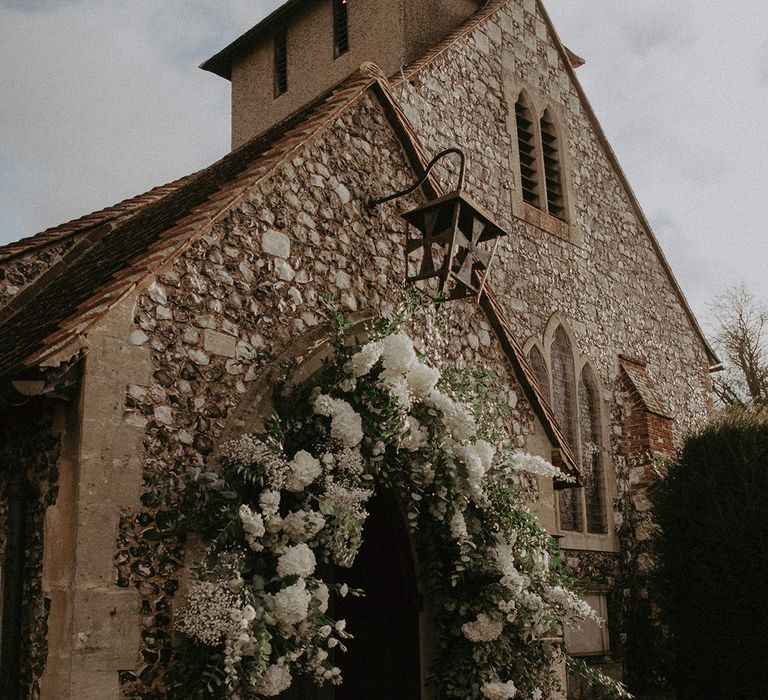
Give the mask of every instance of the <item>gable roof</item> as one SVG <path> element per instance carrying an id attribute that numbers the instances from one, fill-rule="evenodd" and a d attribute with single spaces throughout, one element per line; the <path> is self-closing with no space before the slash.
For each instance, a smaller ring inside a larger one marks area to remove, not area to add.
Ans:
<path id="1" fill-rule="evenodd" d="M 250 188 L 267 175 L 323 127 L 334 121 L 341 111 L 368 89 L 375 79 L 361 69 L 306 108 L 283 121 L 211 166 L 167 189 L 163 196 L 153 199 L 123 218 L 92 215 L 93 222 L 81 240 L 55 265 L 23 291 L 0 311 L 0 379 L 6 379 L 21 368 L 39 365 L 79 338 L 120 300 L 161 266 L 182 252 L 203 229 L 209 228 Z"/>
<path id="2" fill-rule="evenodd" d="M 664 418 L 672 418 L 658 392 L 655 384 L 647 371 L 645 363 L 623 356 L 619 356 L 619 363 L 627 378 L 630 386 L 640 403 L 650 412 Z"/>
<path id="3" fill-rule="evenodd" d="M 645 232 L 669 282 L 681 305 L 695 333 L 702 343 L 712 370 L 720 367 L 720 361 L 705 336 L 671 268 L 628 180 L 576 75 L 575 70 L 585 62 L 563 45 L 544 7 L 542 0 L 536 0 L 536 4 L 543 17 L 548 30 L 593 129 L 624 190 L 641 226 Z M 493 15 L 514 0 L 490 0 L 484 7 L 477 11 L 439 42 L 417 59 L 391 77 L 392 84 L 397 85 L 413 78 L 452 46 L 477 28 Z"/>
<path id="4" fill-rule="evenodd" d="M 150 201 L 126 218 L 90 215 L 92 224 L 82 239 L 61 260 L 0 311 L 0 384 L 20 375 L 20 370 L 43 364 L 60 354 L 60 362 L 73 358 L 80 350 L 85 333 L 121 300 L 177 256 L 241 200 L 243 196 L 321 130 L 331 124 L 366 91 L 374 91 L 417 176 L 423 175 L 428 157 L 381 71 L 372 64 L 366 64 L 326 95 L 199 173 L 166 186 L 164 195 Z M 489 290 L 483 306 L 531 404 L 551 440 L 571 471 L 576 471 L 576 462 L 572 453 L 499 304 Z M 431 174 L 424 187 L 432 197 L 442 193 L 437 177 Z"/>

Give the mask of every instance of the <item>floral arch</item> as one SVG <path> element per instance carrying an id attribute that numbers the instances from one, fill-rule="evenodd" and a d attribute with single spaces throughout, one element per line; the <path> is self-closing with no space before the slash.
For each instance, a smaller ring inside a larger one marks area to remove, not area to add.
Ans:
<path id="1" fill-rule="evenodd" d="M 505 414 L 493 397 L 493 381 L 445 366 L 439 369 L 422 362 L 399 319 L 375 319 L 366 325 L 366 343 L 349 333 L 352 324 L 340 318 L 330 351 L 320 342 L 275 394 L 271 407 L 265 398 L 259 409 L 274 408 L 273 416 L 256 427 L 240 415 L 239 436 L 221 446 L 217 471 L 191 470 L 180 527 L 198 536 L 208 546 L 174 622 L 181 635 L 170 679 L 169 697 L 246 699 L 281 696 L 304 677 L 319 686 L 344 682 L 336 661 L 355 640 L 345 621 L 333 618 L 333 601 L 360 593 L 326 571 L 352 566 L 360 549 L 369 500 L 376 489 L 392 491 L 402 508 L 417 552 L 419 582 L 437 641 L 430 669 L 435 697 L 500 700 L 551 697 L 558 685 L 555 662 L 565 659 L 559 634 L 564 621 L 595 616 L 570 588 L 553 541 L 523 504 L 522 491 L 529 474 L 563 476 L 544 460 L 517 452 L 504 428 Z"/>

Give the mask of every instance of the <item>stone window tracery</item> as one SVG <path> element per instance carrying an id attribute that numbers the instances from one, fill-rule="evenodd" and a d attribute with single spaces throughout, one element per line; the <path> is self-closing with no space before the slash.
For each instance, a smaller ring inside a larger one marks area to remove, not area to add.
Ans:
<path id="1" fill-rule="evenodd" d="M 537 97 L 528 88 L 517 91 L 514 102 L 514 122 L 508 122 L 517 144 L 517 169 L 521 198 L 524 205 L 524 217 L 540 228 L 570 239 L 568 195 L 568 177 L 565 150 L 566 141 L 562 129 L 563 116 L 557 112 L 557 107 Z"/>
<path id="2" fill-rule="evenodd" d="M 588 535 L 603 535 L 609 533 L 608 520 L 603 421 L 599 387 L 593 371 L 589 364 L 575 352 L 571 340 L 562 323 L 557 323 L 547 353 L 543 353 L 537 344 L 533 344 L 527 353 L 535 375 L 547 399 L 550 403 L 560 426 L 580 464 L 582 487 L 564 489 L 557 492 L 557 506 L 560 530 Z"/>

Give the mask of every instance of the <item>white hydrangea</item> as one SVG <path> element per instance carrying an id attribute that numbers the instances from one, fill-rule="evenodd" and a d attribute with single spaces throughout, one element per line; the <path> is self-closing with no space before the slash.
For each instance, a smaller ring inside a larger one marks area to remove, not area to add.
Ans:
<path id="1" fill-rule="evenodd" d="M 356 354 L 351 357 L 344 369 L 351 374 L 354 378 L 358 378 L 369 373 L 380 359 L 382 354 L 382 343 L 378 341 L 372 341 L 363 346 Z"/>
<path id="2" fill-rule="evenodd" d="M 261 514 L 253 512 L 246 504 L 241 504 L 239 511 L 239 517 L 244 530 L 246 540 L 249 546 L 253 551 L 258 552 L 263 550 L 263 546 L 260 541 L 266 531 L 263 519 Z"/>
<path id="3" fill-rule="evenodd" d="M 347 447 L 354 448 L 361 442 L 363 437 L 361 416 L 354 411 L 349 403 L 341 399 L 335 399 L 327 395 L 322 394 L 317 397 L 313 406 L 314 412 L 320 415 L 331 417 L 331 437 L 340 441 Z"/>
<path id="4" fill-rule="evenodd" d="M 413 342 L 407 334 L 401 331 L 401 332 L 387 336 L 381 341 L 382 349 L 382 361 L 384 369 L 382 373 L 382 377 L 390 377 L 398 375 L 405 375 L 409 370 L 417 361 L 417 357 L 413 346 Z"/>
<path id="5" fill-rule="evenodd" d="M 400 440 L 400 447 L 408 451 L 414 452 L 420 449 L 427 444 L 429 438 L 429 434 L 427 429 L 423 427 L 417 419 L 410 415 L 406 417 L 404 424 L 404 435 Z"/>
<path id="6" fill-rule="evenodd" d="M 307 544 L 302 543 L 293 546 L 287 547 L 284 553 L 279 557 L 277 565 L 277 576 L 282 577 L 296 575 L 302 578 L 306 578 L 314 573 L 316 566 L 316 559 L 314 554 Z"/>
<path id="7" fill-rule="evenodd" d="M 406 411 L 411 409 L 413 400 L 409 386 L 403 376 L 399 375 L 383 378 L 381 384 L 390 394 L 396 401 L 399 407 Z"/>
<path id="8" fill-rule="evenodd" d="M 485 469 L 481 458 L 475 445 L 455 445 L 453 449 L 455 454 L 462 462 L 466 468 L 467 478 L 471 499 L 478 505 L 483 505 L 486 501 L 485 493 L 483 487 L 483 478 L 485 474 Z"/>
<path id="9" fill-rule="evenodd" d="M 422 363 L 415 363 L 408 371 L 405 377 L 408 386 L 415 399 L 423 399 L 429 395 L 435 387 L 440 377 L 440 372 L 436 369 Z"/>
<path id="10" fill-rule="evenodd" d="M 299 510 L 295 512 L 291 512 L 282 519 L 282 528 L 284 533 L 295 542 L 300 543 L 310 541 L 325 525 L 325 519 L 323 515 L 314 511 Z"/>
<path id="11" fill-rule="evenodd" d="M 306 590 L 306 585 L 304 579 L 299 579 L 296 583 L 281 590 L 273 596 L 273 614 L 280 627 L 285 628 L 300 623 L 307 618 L 310 603 L 312 596 L 310 592 Z"/>
<path id="12" fill-rule="evenodd" d="M 296 453 L 292 461 L 288 463 L 288 472 L 285 487 L 288 491 L 294 492 L 298 492 L 302 491 L 319 477 L 322 472 L 322 467 L 320 462 L 307 451 L 303 450 Z"/>
<path id="13" fill-rule="evenodd" d="M 528 473 L 545 477 L 562 477 L 563 475 L 560 469 L 554 466 L 542 457 L 521 452 L 517 452 L 512 456 L 510 464 L 514 470 Z"/>
<path id="14" fill-rule="evenodd" d="M 517 689 L 511 680 L 504 683 L 497 681 L 493 681 L 482 686 L 481 691 L 488 700 L 510 700 L 516 697 L 517 693 Z"/>
<path id="15" fill-rule="evenodd" d="M 256 693 L 265 696 L 270 697 L 278 695 L 290 687 L 293 679 L 289 670 L 282 661 L 274 664 L 269 667 L 256 688 Z"/>
<path id="16" fill-rule="evenodd" d="M 465 406 L 455 401 L 437 389 L 433 389 L 424 401 L 428 406 L 440 412 L 444 423 L 455 439 L 460 441 L 472 439 L 477 429 L 475 419 Z"/>
<path id="17" fill-rule="evenodd" d="M 466 623 L 462 627 L 462 632 L 466 638 L 473 642 L 489 642 L 497 640 L 501 634 L 504 624 L 500 621 L 491 619 L 485 613 L 479 613 L 475 621 Z"/>
<path id="18" fill-rule="evenodd" d="M 266 490 L 261 493 L 259 500 L 259 506 L 265 519 L 268 519 L 278 512 L 280 503 L 280 493 L 277 491 Z"/>

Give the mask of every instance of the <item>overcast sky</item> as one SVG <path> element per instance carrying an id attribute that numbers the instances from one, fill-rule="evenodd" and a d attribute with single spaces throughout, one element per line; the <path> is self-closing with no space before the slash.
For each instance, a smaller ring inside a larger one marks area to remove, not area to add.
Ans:
<path id="1" fill-rule="evenodd" d="M 205 166 L 222 156 L 229 148 L 229 82 L 196 67 L 280 4 L 282 0 L 0 0 L 0 245 L 108 205 Z M 763 224 L 768 179 L 766 109 L 768 102 L 768 2 L 745 0 L 735 3 L 703 3 L 698 0 L 544 0 L 564 42 L 587 61 L 577 73 L 693 308 L 704 321 L 707 302 L 725 287 L 742 282 L 768 302 L 768 261 Z"/>

